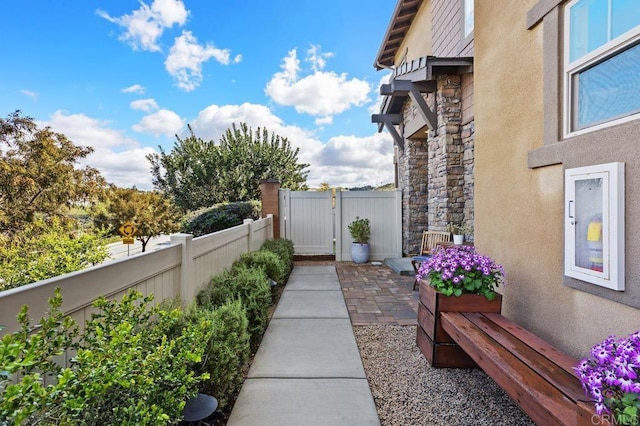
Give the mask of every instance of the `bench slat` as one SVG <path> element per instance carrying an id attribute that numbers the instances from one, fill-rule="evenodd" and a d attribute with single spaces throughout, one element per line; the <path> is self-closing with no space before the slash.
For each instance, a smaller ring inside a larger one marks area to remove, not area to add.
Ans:
<path id="1" fill-rule="evenodd" d="M 496 314 L 487 314 L 486 317 L 490 319 L 501 327 L 508 331 L 529 346 L 533 348 L 537 351 L 548 355 L 559 366 L 569 373 L 574 375 L 574 368 L 578 361 L 572 357 L 562 352 L 555 347 L 536 335 L 514 323 L 502 315 Z"/>
<path id="2" fill-rule="evenodd" d="M 461 313 L 445 312 L 441 315 L 444 329 L 487 374 L 538 424 L 551 425 L 551 424 L 574 425 L 578 423 L 576 404 L 503 347 L 496 345 L 494 340 L 480 329 Z"/>
<path id="3" fill-rule="evenodd" d="M 560 352 L 548 344 L 543 345 L 537 341 L 537 347 L 530 347 L 527 342 L 534 340 L 530 332 L 517 326 L 504 317 L 497 318 L 475 313 L 464 313 L 465 317 L 528 366 L 561 391 L 570 399 L 575 402 L 580 401 L 588 401 L 577 377 L 572 373 L 557 365 L 554 358 Z M 497 319 L 501 324 L 492 321 Z"/>

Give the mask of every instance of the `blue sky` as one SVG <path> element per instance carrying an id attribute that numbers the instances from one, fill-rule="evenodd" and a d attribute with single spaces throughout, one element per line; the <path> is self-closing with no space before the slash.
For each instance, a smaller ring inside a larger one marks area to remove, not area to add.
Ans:
<path id="1" fill-rule="evenodd" d="M 300 148 L 299 159 L 311 165 L 308 183 L 313 187 L 324 181 L 336 186 L 377 185 L 393 181 L 393 147 L 391 137 L 370 122 L 370 114 L 378 110 L 380 81 L 387 77 L 388 71 L 376 71 L 372 65 L 395 6 L 394 0 L 236 1 L 173 0 L 135 1 L 77 0 L 61 2 L 28 0 L 4 3 L 0 15 L 0 39 L 4 54 L 0 70 L 0 114 L 4 117 L 16 109 L 70 138 L 75 144 L 93 146 L 96 152 L 84 162 L 99 169 L 108 181 L 124 186 L 151 189 L 151 180 L 145 155 L 162 147 L 169 152 L 175 141 L 175 134 L 184 135 L 188 123 L 199 137 L 216 140 L 232 123 L 245 121 L 255 128 L 261 126 L 289 138 L 293 146 Z"/>

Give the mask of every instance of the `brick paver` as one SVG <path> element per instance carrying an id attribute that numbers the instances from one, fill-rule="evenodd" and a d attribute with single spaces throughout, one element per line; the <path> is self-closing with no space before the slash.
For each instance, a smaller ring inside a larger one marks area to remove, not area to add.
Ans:
<path id="1" fill-rule="evenodd" d="M 417 321 L 418 293 L 412 290 L 414 278 L 397 274 L 389 268 L 383 265 L 374 265 L 368 264 L 360 265 L 349 262 L 336 262 L 336 269 L 351 320 L 353 326 L 377 324 L 415 325 Z"/>

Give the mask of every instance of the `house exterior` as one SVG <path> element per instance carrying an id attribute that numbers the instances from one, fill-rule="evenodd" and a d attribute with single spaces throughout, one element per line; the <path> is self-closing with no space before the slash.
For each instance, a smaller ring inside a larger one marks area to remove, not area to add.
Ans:
<path id="1" fill-rule="evenodd" d="M 472 216 L 476 248 L 505 266 L 508 284 L 503 290 L 503 314 L 575 357 L 586 355 L 592 345 L 613 334 L 622 336 L 640 329 L 640 264 L 634 256 L 640 251 L 640 29 L 640 2 L 612 0 L 475 1 L 472 50 L 459 56 L 473 54 L 472 100 L 473 167 Z M 436 7 L 439 1 L 422 1 L 400 43 L 409 45 L 407 62 L 428 50 L 435 53 Z M 412 37 L 424 23 L 430 20 L 430 37 Z M 433 162 L 431 157 L 423 169 L 430 190 Z M 412 195 L 408 203 L 424 203 L 430 192 Z M 429 210 L 426 227 L 439 226 L 440 222 L 432 222 L 432 201 L 427 199 Z M 396 67 L 402 62 L 401 46 L 394 58 Z M 442 2 L 456 5 L 464 11 L 465 1 Z M 412 46 L 422 43 L 424 51 Z M 459 15 L 458 28 L 464 23 Z"/>
<path id="2" fill-rule="evenodd" d="M 381 94 L 386 95 L 380 114 L 372 115 L 372 121 L 377 122 L 380 130 L 386 128 L 395 140 L 397 187 L 403 190 L 403 253 L 418 253 L 423 230 L 443 230 L 447 223 L 473 226 L 474 219 L 473 194 L 474 111 L 473 102 L 473 19 L 463 19 L 473 15 L 472 2 L 459 0 L 399 0 L 375 61 L 376 69 L 394 69 L 389 84 L 381 86 Z"/>

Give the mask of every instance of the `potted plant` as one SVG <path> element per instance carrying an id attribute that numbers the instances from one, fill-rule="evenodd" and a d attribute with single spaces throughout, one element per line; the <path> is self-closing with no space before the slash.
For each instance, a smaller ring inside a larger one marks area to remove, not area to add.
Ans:
<path id="1" fill-rule="evenodd" d="M 640 330 L 625 338 L 617 339 L 612 336 L 597 344 L 591 350 L 591 356 L 581 360 L 575 370 L 587 395 L 594 400 L 597 414 L 609 413 L 613 418 L 611 424 L 630 425 L 636 425 L 640 423 Z"/>
<path id="2" fill-rule="evenodd" d="M 504 284 L 504 268 L 491 259 L 476 252 L 474 247 L 462 245 L 436 248 L 432 257 L 421 264 L 416 277 L 420 284 L 419 294 L 417 342 L 423 354 L 433 367 L 453 367 L 464 368 L 476 365 L 442 328 L 440 316 L 441 312 L 489 312 L 500 313 L 502 297 L 495 292 L 495 288 Z"/>
<path id="3" fill-rule="evenodd" d="M 357 216 L 348 226 L 349 231 L 353 241 L 351 248 L 351 254 L 352 260 L 356 263 L 366 263 L 369 258 L 369 242 L 371 231 L 369 219 L 364 218 L 360 218 Z"/>
<path id="4" fill-rule="evenodd" d="M 463 244 L 465 235 L 470 235 L 473 231 L 472 227 L 465 225 L 457 225 L 459 224 L 448 223 L 445 228 L 445 230 L 453 234 L 453 238 L 454 244 L 459 245 Z"/>

